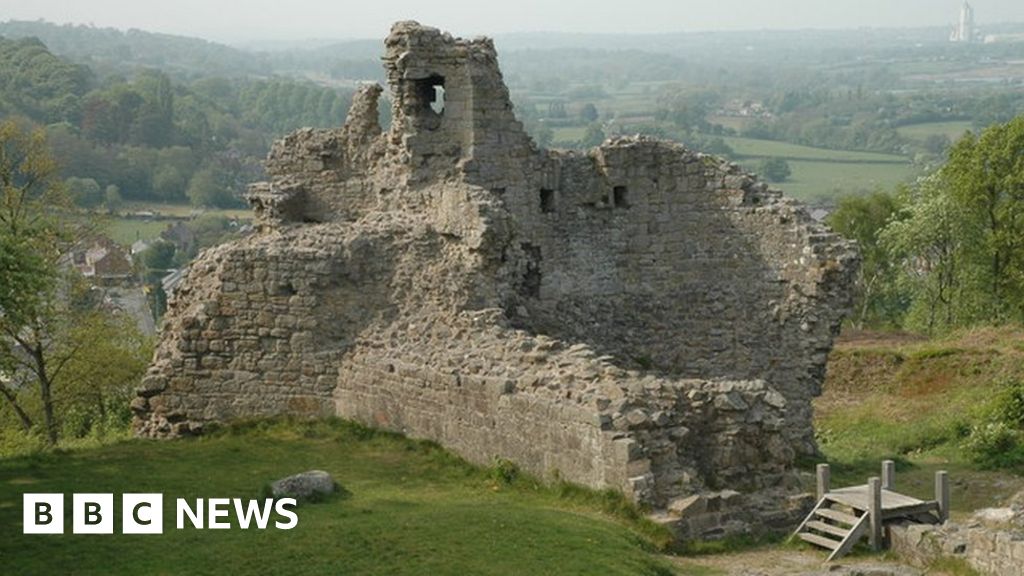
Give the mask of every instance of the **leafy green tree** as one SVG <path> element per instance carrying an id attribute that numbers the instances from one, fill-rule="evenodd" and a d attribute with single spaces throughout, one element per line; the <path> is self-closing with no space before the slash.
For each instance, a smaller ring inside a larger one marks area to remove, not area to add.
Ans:
<path id="1" fill-rule="evenodd" d="M 956 209 L 940 178 L 935 175 L 906 190 L 900 204 L 904 207 L 899 218 L 895 219 L 879 233 L 879 239 L 891 258 L 902 269 L 897 281 L 910 297 L 910 304 L 905 321 L 907 328 L 922 330 L 930 334 L 958 325 L 957 309 L 962 303 L 963 294 L 959 261 L 961 256 L 960 239 L 962 232 Z"/>
<path id="2" fill-rule="evenodd" d="M 69 205 L 57 174 L 57 166 L 49 153 L 43 129 L 29 130 L 9 120 L 0 123 L 0 254 L 0 370 L 16 374 L 26 374 L 38 387 L 47 441 L 56 444 L 58 433 L 53 394 L 54 381 L 67 359 L 54 337 L 54 326 L 68 318 L 60 313 L 56 293 L 60 247 L 67 231 L 56 217 L 54 208 Z M 18 393 L 0 380 L 4 396 L 26 424 L 27 414 L 17 401 Z"/>
<path id="3" fill-rule="evenodd" d="M 161 276 L 174 266 L 174 259 L 176 248 L 173 243 L 161 240 L 153 243 L 149 247 L 142 255 L 142 261 L 147 271 L 153 271 L 157 273 Z"/>
<path id="4" fill-rule="evenodd" d="M 230 175 L 213 163 L 209 163 L 195 174 L 190 181 L 187 191 L 187 195 L 192 205 L 198 207 L 230 207 L 238 203 L 231 189 Z"/>
<path id="5" fill-rule="evenodd" d="M 196 237 L 196 251 L 219 244 L 225 241 L 232 232 L 231 220 L 222 215 L 212 214 L 205 214 L 192 221 L 189 225 Z"/>
<path id="6" fill-rule="evenodd" d="M 123 205 L 123 199 L 121 195 L 118 186 L 111 184 L 106 187 L 104 194 L 104 204 L 108 212 L 113 213 L 117 212 Z"/>
<path id="7" fill-rule="evenodd" d="M 980 315 L 996 322 L 1009 320 L 1024 321 L 1024 115 L 1004 124 L 996 124 L 983 131 L 977 138 L 968 133 L 950 151 L 948 163 L 941 169 L 941 176 L 963 222 L 964 233 L 961 241 L 964 251 L 962 259 L 966 268 L 972 271 L 979 284 L 973 288 L 984 294 L 978 301 Z"/>
<path id="8" fill-rule="evenodd" d="M 852 321 L 859 330 L 868 325 L 899 325 L 907 303 L 905 295 L 897 286 L 897 267 L 890 252 L 881 240 L 880 233 L 900 214 L 897 196 L 882 191 L 867 195 L 851 195 L 840 198 L 836 209 L 828 216 L 828 223 L 837 232 L 850 239 L 857 241 L 861 253 L 862 261 L 856 282 L 856 316 Z"/>
<path id="9" fill-rule="evenodd" d="M 75 204 L 82 207 L 91 208 L 95 207 L 103 202 L 103 191 L 99 184 L 92 178 L 84 178 L 72 177 L 65 180 L 65 185 L 66 189 L 70 194 Z"/>
<path id="10" fill-rule="evenodd" d="M 762 159 L 758 167 L 758 173 L 762 175 L 768 180 L 776 183 L 786 181 L 791 175 L 791 169 L 787 161 L 784 158 L 774 157 Z"/>
<path id="11" fill-rule="evenodd" d="M 587 103 L 580 109 L 580 120 L 586 124 L 589 124 L 597 121 L 600 116 L 596 107 L 593 103 Z"/>
<path id="12" fill-rule="evenodd" d="M 176 167 L 168 165 L 162 165 L 154 171 L 152 185 L 153 191 L 157 198 L 164 202 L 174 202 L 179 201 L 185 198 L 185 192 L 188 181 L 184 175 Z"/>
<path id="13" fill-rule="evenodd" d="M 908 325 L 933 332 L 985 323 L 1024 322 L 1024 116 L 1010 122 L 990 127 L 977 136 L 969 133 L 954 145 L 944 166 L 910 192 L 906 203 L 906 217 L 890 225 L 883 234 L 894 256 L 902 260 L 905 272 L 902 279 L 913 296 L 913 303 L 908 314 Z"/>

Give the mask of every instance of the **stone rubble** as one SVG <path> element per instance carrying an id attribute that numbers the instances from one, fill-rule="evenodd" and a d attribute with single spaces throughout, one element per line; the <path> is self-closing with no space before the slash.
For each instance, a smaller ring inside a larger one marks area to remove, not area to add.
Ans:
<path id="1" fill-rule="evenodd" d="M 1024 576 L 1024 492 L 1020 492 L 1003 508 L 988 508 L 976 510 L 966 522 L 947 522 L 941 526 L 910 524 L 891 527 L 890 532 L 892 550 L 915 565 L 926 566 L 938 557 L 961 558 L 981 574 L 995 576 Z"/>

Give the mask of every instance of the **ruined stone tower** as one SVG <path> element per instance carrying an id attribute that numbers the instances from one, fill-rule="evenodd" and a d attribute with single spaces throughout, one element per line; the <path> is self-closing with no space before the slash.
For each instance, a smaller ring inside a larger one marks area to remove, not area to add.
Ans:
<path id="1" fill-rule="evenodd" d="M 478 463 L 504 457 L 539 475 L 551 474 L 592 487 L 613 487 L 657 509 L 670 508 L 683 515 L 693 496 L 730 487 L 748 494 L 787 493 L 795 454 L 814 452 L 810 401 L 819 391 L 828 351 L 846 306 L 858 256 L 850 245 L 811 220 L 802 207 L 727 163 L 668 142 L 644 138 L 614 139 L 586 153 L 537 149 L 515 118 L 490 39 L 462 40 L 412 22 L 400 22 L 387 38 L 385 60 L 394 122 L 386 133 L 378 124 L 379 85 L 359 90 L 344 128 L 332 130 L 301 130 L 276 143 L 266 163 L 272 181 L 252 186 L 249 197 L 258 218 L 256 234 L 203 252 L 171 301 L 159 348 L 133 406 L 138 435 L 169 436 L 198 432 L 208 422 L 262 414 L 335 415 L 435 441 Z"/>

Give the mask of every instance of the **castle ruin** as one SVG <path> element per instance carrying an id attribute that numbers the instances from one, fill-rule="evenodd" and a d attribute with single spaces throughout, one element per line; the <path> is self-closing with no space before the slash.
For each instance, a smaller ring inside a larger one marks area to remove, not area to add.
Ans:
<path id="1" fill-rule="evenodd" d="M 137 435 L 159 437 L 199 433 L 206 423 L 264 415 L 333 415 L 435 441 L 478 464 L 504 458 L 539 476 L 551 475 L 594 488 L 613 487 L 671 517 L 682 535 L 709 535 L 756 512 L 782 521 L 799 516 L 784 501 L 794 491 L 794 457 L 815 452 L 810 401 L 820 390 L 828 351 L 847 307 L 858 258 L 854 247 L 811 219 L 802 207 L 731 164 L 668 142 L 639 137 L 612 139 L 587 152 L 538 149 L 516 120 L 491 39 L 463 40 L 413 22 L 399 22 L 387 37 L 385 59 L 393 121 L 387 132 L 378 124 L 379 85 L 360 88 L 342 129 L 297 131 L 275 144 L 266 162 L 271 181 L 253 186 L 248 197 L 256 213 L 256 234 L 202 252 L 171 301 L 155 358 L 132 405 Z"/>

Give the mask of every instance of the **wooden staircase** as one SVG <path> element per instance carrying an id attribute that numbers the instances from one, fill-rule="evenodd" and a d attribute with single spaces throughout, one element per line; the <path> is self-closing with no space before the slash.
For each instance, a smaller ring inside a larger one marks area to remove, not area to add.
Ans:
<path id="1" fill-rule="evenodd" d="M 866 535 L 870 522 L 869 512 L 865 511 L 859 513 L 855 510 L 845 511 L 832 507 L 837 503 L 826 494 L 816 505 L 793 535 L 803 540 L 831 551 L 827 561 L 837 559 L 847 554 Z"/>
<path id="2" fill-rule="evenodd" d="M 921 500 L 895 492 L 895 462 L 889 460 L 882 462 L 882 476 L 869 478 L 867 484 L 834 489 L 830 485 L 830 470 L 828 464 L 818 464 L 817 469 L 817 503 L 792 536 L 831 551 L 827 561 L 838 559 L 851 551 L 858 542 L 867 534 L 872 550 L 879 551 L 884 545 L 884 524 L 902 519 L 942 523 L 948 519 L 949 503 L 949 486 L 947 473 L 943 470 L 935 473 L 935 500 Z"/>

